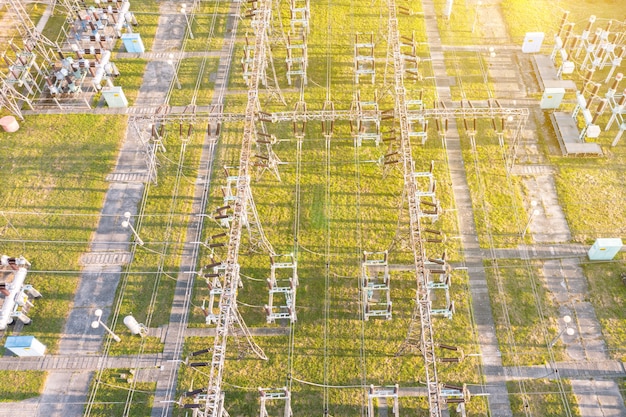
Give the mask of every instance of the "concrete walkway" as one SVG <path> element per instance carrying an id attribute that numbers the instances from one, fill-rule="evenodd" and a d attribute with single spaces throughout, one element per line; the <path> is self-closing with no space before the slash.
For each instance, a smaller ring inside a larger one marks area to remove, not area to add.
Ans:
<path id="1" fill-rule="evenodd" d="M 559 259 L 572 258 L 576 259 L 586 257 L 589 249 L 589 245 L 575 244 L 569 244 L 536 244 L 530 245 L 522 244 L 515 248 L 497 248 L 490 250 L 483 250 L 484 258 L 515 259 L 523 259 L 527 260 L 532 259 L 536 260 L 541 259 Z"/>
<path id="2" fill-rule="evenodd" d="M 563 378 L 584 380 L 595 379 L 605 379 L 622 378 L 626 377 L 626 363 L 616 360 L 607 360 L 605 361 L 566 361 L 543 365 L 520 367 L 516 367 L 515 371 L 511 368 L 505 368 L 507 379 L 513 380 L 524 379 L 554 379 L 558 377 Z"/>
<path id="3" fill-rule="evenodd" d="M 456 121 L 452 118 L 448 125 L 448 132 L 445 139 L 454 198 L 457 210 L 460 233 L 462 237 L 463 252 L 469 275 L 469 282 L 474 319 L 477 326 L 483 373 L 486 382 L 485 391 L 489 409 L 491 415 L 501 417 L 512 417 L 512 413 L 502 364 L 488 292 L 485 271 L 483 265 L 483 255 L 478 242 L 471 197 L 469 191 Z M 435 8 L 432 0 L 422 0 L 426 27 L 426 33 L 430 50 L 433 70 L 439 100 L 450 103 L 451 95 L 442 46 L 438 28 Z"/>
<path id="4" fill-rule="evenodd" d="M 565 346 L 567 355 L 576 362 L 570 363 L 569 368 L 578 368 L 579 374 L 571 371 L 572 376 L 565 376 L 562 367 L 558 367 L 560 376 L 570 378 L 572 386 L 582 417 L 613 417 L 626 416 L 626 408 L 617 383 L 613 380 L 605 380 L 599 381 L 583 371 L 591 364 L 602 363 L 611 363 L 608 351 L 602 335 L 602 329 L 595 313 L 594 307 L 588 300 L 588 287 L 586 278 L 577 258 L 554 260 L 545 261 L 543 267 L 543 275 L 546 285 L 559 307 L 559 313 L 561 317 L 568 315 L 573 318 L 571 326 L 576 330 L 572 336 L 563 333 L 560 339 Z M 565 326 L 561 321 L 558 326 Z"/>
<path id="5" fill-rule="evenodd" d="M 47 355 L 42 357 L 0 358 L 0 370 L 52 370 L 56 371 L 81 370 L 94 371 L 98 369 L 111 368 L 109 369 L 122 368 L 154 368 L 160 366 L 163 361 L 163 354 L 144 354 L 139 357 L 135 355 L 129 356 L 87 355 L 65 354 L 67 355 Z"/>
<path id="6" fill-rule="evenodd" d="M 157 32 L 156 32 L 152 49 L 157 52 L 167 54 L 171 53 L 178 57 L 186 29 L 186 24 L 185 17 L 176 9 L 180 7 L 179 2 L 169 1 L 164 2 L 159 2 L 159 16 Z M 166 104 L 167 95 L 171 85 L 174 75 L 174 68 L 155 56 L 157 59 L 149 61 L 146 66 L 141 87 L 137 98 L 134 107 L 138 108 L 147 107 L 151 107 Z"/>
<path id="7" fill-rule="evenodd" d="M 526 209 L 529 214 L 537 209 L 537 214 L 530 216 L 529 233 L 536 245 L 520 245 L 517 250 L 521 259 L 548 259 L 543 263 L 542 275 L 544 284 L 559 307 L 560 316 L 571 315 L 576 331 L 575 336 L 561 335 L 561 341 L 566 345 L 566 352 L 571 359 L 583 361 L 606 361 L 610 359 L 602 336 L 602 331 L 593 307 L 587 300 L 588 291 L 586 278 L 578 263 L 585 258 L 588 247 L 569 244 L 571 233 L 558 196 L 554 176 L 556 172 L 539 149 L 538 121 L 545 116 L 540 111 L 534 111 L 522 135 L 523 140 L 518 153 L 518 162 L 513 173 L 521 177 L 528 196 Z M 626 416 L 626 409 L 615 381 L 578 380 L 574 378 L 571 383 L 582 417 L 611 416 Z M 517 72 L 529 94 L 540 92 L 535 82 L 528 82 L 525 72 L 531 72 L 528 58 L 519 53 L 514 55 L 498 52 L 495 58 L 489 58 L 490 75 L 495 79 L 496 95 L 500 94 L 498 77 L 504 73 Z M 495 28 L 498 24 L 505 27 L 500 14 L 492 10 L 499 1 L 494 1 L 489 16 L 491 30 L 498 32 Z M 495 250 L 493 257 L 503 257 L 513 254 L 516 250 Z M 514 85 L 505 81 L 503 87 Z M 583 369 L 586 362 L 578 362 Z"/>
<path id="8" fill-rule="evenodd" d="M 529 233 L 536 245 L 520 245 L 517 250 L 522 259 L 555 258 L 544 262 L 542 272 L 544 284 L 556 301 L 561 317 L 571 315 L 576 332 L 573 337 L 563 333 L 561 338 L 571 359 L 581 361 L 569 364 L 570 368 L 584 370 L 588 364 L 584 361 L 604 363 L 609 360 L 600 325 L 590 302 L 586 301 L 588 292 L 587 282 L 579 263 L 581 258 L 585 257 L 588 247 L 567 244 L 571 238 L 571 233 L 558 197 L 554 176 L 556 172 L 539 149 L 538 121 L 545 116 L 538 110 L 531 113 L 531 117 L 522 135 L 523 140 L 518 153 L 518 163 L 512 173 L 520 176 L 528 195 L 527 212 L 531 214 L 535 209 L 537 214 L 530 216 Z M 578 379 L 580 374 L 564 372 L 561 366 L 555 365 L 556 374 L 564 378 L 570 378 L 574 394 L 582 417 L 617 417 L 626 415 L 626 409 L 616 382 L 611 380 L 598 381 L 585 377 Z M 529 58 L 519 52 L 513 53 L 499 49 L 495 57 L 489 57 L 489 73 L 494 81 L 495 93 L 498 98 L 509 89 L 516 90 L 513 95 L 508 94 L 508 98 L 522 97 L 527 93 L 539 93 L 539 87 L 533 80 L 529 80 L 528 73 L 532 73 L 532 66 L 528 63 Z M 506 42 L 508 36 L 500 8 L 500 0 L 490 0 L 479 8 L 478 20 L 487 37 L 493 39 L 495 43 Z M 513 254 L 516 250 L 494 250 L 492 257 L 504 257 Z M 516 74 L 518 79 L 524 81 L 522 85 L 510 78 L 510 74 Z"/>

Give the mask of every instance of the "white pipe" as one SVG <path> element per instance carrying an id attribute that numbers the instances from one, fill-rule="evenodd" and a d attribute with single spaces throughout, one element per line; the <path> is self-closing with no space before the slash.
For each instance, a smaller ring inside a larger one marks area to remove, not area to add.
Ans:
<path id="1" fill-rule="evenodd" d="M 111 52 L 109 50 L 105 50 L 102 54 L 101 60 L 97 65 L 96 73 L 93 80 L 93 83 L 96 89 L 100 90 L 100 84 L 105 75 L 105 68 L 108 64 L 110 59 Z"/>
<path id="2" fill-rule="evenodd" d="M 118 12 L 118 21 L 115 25 L 114 28 L 115 32 L 118 37 L 121 36 L 121 29 L 123 28 L 127 21 L 126 19 L 126 15 L 130 8 L 130 2 L 128 1 L 124 1 L 121 8 Z"/>
<path id="3" fill-rule="evenodd" d="M 12 282 L 5 285 L 10 294 L 5 297 L 4 303 L 0 312 L 0 330 L 5 330 L 8 324 L 13 322 L 12 315 L 19 297 L 22 292 L 22 288 L 27 274 L 27 269 L 21 266 L 14 274 L 14 278 Z"/>

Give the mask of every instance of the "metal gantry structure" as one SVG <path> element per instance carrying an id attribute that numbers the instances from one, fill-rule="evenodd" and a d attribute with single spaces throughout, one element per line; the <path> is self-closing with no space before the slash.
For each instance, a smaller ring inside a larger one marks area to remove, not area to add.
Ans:
<path id="1" fill-rule="evenodd" d="M 410 124 L 407 106 L 406 90 L 404 84 L 404 70 L 395 0 L 388 0 L 389 15 L 388 40 L 394 64 L 394 86 L 396 109 L 396 115 L 399 122 L 400 132 L 400 150 L 402 161 L 405 191 L 407 195 L 410 227 L 410 239 L 414 260 L 415 276 L 417 285 L 414 318 L 419 320 L 420 328 L 420 348 L 424 361 L 424 369 L 430 417 L 441 417 L 440 391 L 436 364 L 434 334 L 432 325 L 430 293 L 428 287 L 428 271 L 425 264 L 426 256 L 422 240 L 418 191 L 414 174 L 414 164 L 411 150 L 410 133 Z"/>
<path id="2" fill-rule="evenodd" d="M 367 417 L 376 417 L 374 401 L 384 401 L 387 403 L 392 402 L 391 409 L 394 417 L 399 417 L 399 387 L 397 384 L 393 386 L 383 386 L 383 387 L 371 385 L 369 388 L 368 396 Z"/>
<path id="3" fill-rule="evenodd" d="M 267 323 L 273 323 L 277 320 L 289 320 L 292 324 L 297 320 L 296 309 L 296 289 L 298 285 L 297 265 L 297 261 L 292 252 L 291 254 L 270 255 L 271 269 L 270 278 L 267 279 L 269 298 L 268 304 L 264 306 L 267 317 Z M 285 301 L 284 305 L 275 305 L 274 297 L 280 295 L 281 293 Z"/>
<path id="4" fill-rule="evenodd" d="M 59 49 L 59 45 L 46 37 L 36 28 L 24 6 L 23 2 L 19 0 L 8 0 L 12 11 L 17 15 L 19 21 L 16 27 L 22 40 L 25 45 L 27 44 L 31 46 L 31 49 L 35 49 L 41 57 L 51 62 L 54 59 L 51 51 Z"/>
<path id="5" fill-rule="evenodd" d="M 240 163 L 236 189 L 236 198 L 233 204 L 233 209 L 227 253 L 225 261 L 224 285 L 219 304 L 219 316 L 217 317 L 216 332 L 210 365 L 209 380 L 205 398 L 204 410 L 199 410 L 198 414 L 204 417 L 220 417 L 228 415 L 224 407 L 224 396 L 222 392 L 222 382 L 229 328 L 237 311 L 236 302 L 237 291 L 240 279 L 238 258 L 248 199 L 248 192 L 250 184 L 251 152 L 255 137 L 255 124 L 257 116 L 259 85 L 265 59 L 266 40 L 270 21 L 272 4 L 270 0 L 259 0 L 253 16 L 252 26 L 255 33 L 253 58 L 250 66 L 249 87 L 244 122 L 244 127 L 240 157 Z"/>
<path id="6" fill-rule="evenodd" d="M 471 108 L 465 107 L 428 108 L 418 109 L 407 109 L 408 121 L 419 116 L 425 119 L 431 119 L 480 118 L 511 118 L 515 126 L 514 133 L 518 133 L 518 123 L 522 126 L 530 114 L 528 108 L 491 106 L 483 102 L 473 102 L 475 106 Z M 270 123 L 289 122 L 299 123 L 313 121 L 322 121 L 328 125 L 332 122 L 343 120 L 357 122 L 359 113 L 349 110 L 339 110 L 324 108 L 319 110 L 309 109 L 305 111 L 289 111 L 266 113 L 261 114 L 265 121 Z M 201 119 L 210 123 L 240 122 L 245 120 L 245 114 L 232 112 L 212 113 L 203 113 L 199 111 L 195 113 L 177 113 L 173 110 L 169 113 L 132 116 L 137 120 L 148 120 L 152 123 L 165 123 L 173 120 L 177 122 Z M 398 117 L 395 111 L 392 117 Z M 384 115 L 390 115 L 386 111 Z"/>

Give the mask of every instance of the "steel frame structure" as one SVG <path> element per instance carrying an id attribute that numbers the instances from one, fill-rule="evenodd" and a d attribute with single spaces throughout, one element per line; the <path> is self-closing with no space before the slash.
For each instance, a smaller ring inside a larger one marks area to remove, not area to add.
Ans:
<path id="1" fill-rule="evenodd" d="M 506 118 L 510 116 L 525 121 L 529 115 L 529 110 L 525 108 L 479 106 L 481 107 L 463 108 L 454 107 L 450 108 L 430 108 L 407 110 L 406 114 L 410 120 L 419 118 L 430 119 L 438 118 L 442 119 L 467 118 Z M 331 122 L 341 120 L 350 120 L 355 121 L 358 113 L 348 110 L 322 109 L 321 110 L 291 111 L 263 113 L 266 122 L 276 123 L 283 122 L 299 122 L 316 121 Z M 205 112 L 199 111 L 194 113 L 161 112 L 149 115 L 137 115 L 132 117 L 137 120 L 148 118 L 152 123 L 159 122 L 189 120 L 215 123 L 216 122 L 239 122 L 245 120 L 245 113 L 217 112 Z M 413 100 L 405 100 L 408 106 Z M 396 119 L 398 114 L 394 111 L 393 115 Z"/>
<path id="2" fill-rule="evenodd" d="M 288 254 L 280 254 L 270 255 L 271 271 L 270 276 L 267 280 L 269 296 L 268 303 L 264 306 L 267 316 L 267 323 L 273 323 L 277 320 L 288 320 L 293 323 L 297 320 L 296 309 L 296 293 L 298 284 L 297 263 L 293 253 Z M 274 305 L 274 296 L 278 294 L 283 294 L 285 301 L 285 305 Z"/>
<path id="3" fill-rule="evenodd" d="M 350 110 L 355 114 L 355 124 L 351 123 L 351 129 L 352 133 L 355 137 L 356 146 L 361 147 L 364 140 L 373 140 L 377 146 L 381 143 L 381 120 L 383 116 L 378 107 L 378 95 L 375 90 L 373 100 L 365 100 L 361 98 L 360 90 L 357 90 Z M 390 117 L 386 111 L 385 117 Z"/>
<path id="4" fill-rule="evenodd" d="M 434 417 L 441 417 L 441 402 L 436 363 L 434 333 L 432 325 L 430 292 L 428 286 L 428 270 L 425 265 L 426 257 L 425 249 L 423 245 L 418 192 L 414 171 L 414 162 L 412 157 L 410 137 L 410 125 L 404 81 L 404 59 L 402 54 L 395 0 L 388 0 L 389 15 L 388 24 L 389 33 L 388 38 L 394 65 L 394 87 L 397 118 L 400 126 L 400 150 L 402 157 L 402 161 L 405 190 L 408 202 L 410 238 L 414 262 L 416 285 L 416 303 L 411 322 L 419 321 L 420 333 L 419 339 L 421 352 L 424 360 L 424 369 L 429 409 L 429 416 Z"/>
<path id="5" fill-rule="evenodd" d="M 56 43 L 51 41 L 39 32 L 28 15 L 23 3 L 19 0 L 8 0 L 9 8 L 16 14 L 18 22 L 16 26 L 23 45 L 23 49 L 11 44 L 14 51 L 18 56 L 16 60 L 16 65 L 12 72 L 11 65 L 6 59 L 6 51 L 3 55 L 9 67 L 9 75 L 1 77 L 0 96 L 0 105 L 7 108 L 14 114 L 23 120 L 23 115 L 21 111 L 21 102 L 25 103 L 33 110 L 32 100 L 39 91 L 38 83 L 42 80 L 32 76 L 32 69 L 36 70 L 37 75 L 44 76 L 49 72 L 44 68 L 54 61 L 54 52 L 60 49 Z M 24 86 L 29 91 L 25 94 L 21 93 L 15 87 L 15 83 L 19 87 Z M 24 55 L 19 54 L 28 54 L 28 63 L 23 61 Z M 36 60 L 40 60 L 38 66 Z"/>
<path id="6" fill-rule="evenodd" d="M 224 396 L 222 390 L 222 381 L 230 324 L 238 313 L 236 305 L 237 290 L 240 280 L 238 259 L 243 227 L 246 215 L 246 210 L 249 200 L 251 161 L 251 151 L 255 138 L 260 79 L 266 54 L 267 36 L 270 21 L 272 4 L 270 0 L 259 0 L 252 18 L 252 24 L 255 34 L 253 59 L 250 65 L 249 86 L 245 116 L 239 168 L 236 185 L 236 198 L 233 204 L 233 209 L 227 253 L 225 261 L 224 284 L 219 303 L 219 315 L 217 319 L 216 332 L 210 365 L 209 380 L 206 395 L 204 399 L 204 410 L 197 412 L 204 417 L 221 417 L 229 415 L 224 408 Z"/>
<path id="7" fill-rule="evenodd" d="M 385 386 L 384 387 L 371 385 L 369 389 L 368 396 L 368 400 L 367 417 L 375 417 L 376 415 L 374 409 L 374 399 L 379 399 L 383 398 L 387 401 L 388 400 L 392 401 L 392 408 L 393 417 L 399 417 L 399 387 L 397 384 L 391 387 Z"/>
<path id="8" fill-rule="evenodd" d="M 267 410 L 266 405 L 266 401 L 285 401 L 285 406 L 284 410 L 283 417 L 293 417 L 293 413 L 291 407 L 291 396 L 290 392 L 287 387 L 277 389 L 275 388 L 259 388 L 260 400 L 260 417 L 270 417 Z"/>
<path id="9" fill-rule="evenodd" d="M 388 251 L 378 252 L 370 252 L 364 251 L 361 266 L 361 291 L 363 310 L 363 320 L 368 321 L 370 317 L 381 317 L 391 321 L 392 315 L 392 303 L 390 297 L 390 277 L 388 261 Z"/>
<path id="10" fill-rule="evenodd" d="M 54 51 L 60 50 L 59 45 L 45 37 L 36 27 L 30 18 L 26 10 L 22 1 L 18 0 L 8 0 L 11 8 L 17 15 L 20 23 L 17 25 L 18 31 L 24 44 L 28 46 L 31 50 L 36 49 L 38 55 L 49 63 L 51 63 L 54 59 Z"/>
<path id="11" fill-rule="evenodd" d="M 360 77 L 367 76 L 371 76 L 371 83 L 374 84 L 375 80 L 375 67 L 374 46 L 373 33 L 362 34 L 358 32 L 355 36 L 354 51 L 354 69 L 355 83 L 359 85 Z"/>

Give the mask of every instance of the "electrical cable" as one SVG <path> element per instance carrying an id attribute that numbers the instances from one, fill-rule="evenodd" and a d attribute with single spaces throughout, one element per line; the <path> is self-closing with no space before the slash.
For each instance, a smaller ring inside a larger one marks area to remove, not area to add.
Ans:
<path id="1" fill-rule="evenodd" d="M 367 289 L 363 287 L 363 282 L 364 278 L 357 272 L 357 287 L 359 290 L 359 299 L 358 304 L 359 308 L 360 328 L 360 341 L 359 348 L 361 383 L 362 387 L 367 385 L 367 363 L 366 359 L 365 326 L 366 316 L 365 318 Z M 355 255 L 358 260 L 363 256 L 363 240 L 361 204 L 361 179 L 359 159 L 359 146 L 355 140 L 353 146 L 355 163 L 354 174 L 356 186 L 356 196 L 355 200 L 356 216 L 356 251 Z M 365 407 L 366 402 L 365 390 L 361 391 L 362 399 L 361 415 L 364 416 L 366 412 Z"/>
<path id="2" fill-rule="evenodd" d="M 331 236 L 330 221 L 331 217 L 330 186 L 330 168 L 331 156 L 330 151 L 331 135 L 325 135 L 325 183 L 325 189 L 324 204 L 326 216 L 325 245 L 324 294 L 323 335 L 323 379 L 324 383 L 323 392 L 323 416 L 327 417 L 329 413 L 330 401 L 328 388 L 329 372 L 329 331 L 330 309 L 330 242 Z M 327 44 L 326 53 L 326 102 L 331 104 L 331 100 L 332 70 L 331 72 L 332 60 L 331 54 L 332 36 L 331 14 L 332 6 L 332 0 L 327 0 L 327 33 L 326 40 Z"/>
<path id="3" fill-rule="evenodd" d="M 324 391 L 326 391 L 330 388 L 337 389 L 344 389 L 342 388 L 350 389 L 359 388 L 363 389 L 367 387 L 360 385 L 348 385 L 344 386 L 336 385 L 330 385 L 326 383 L 322 384 L 310 382 L 294 377 L 292 377 L 293 380 L 304 384 L 324 388 Z M 327 410 L 327 408 L 324 409 Z"/>

